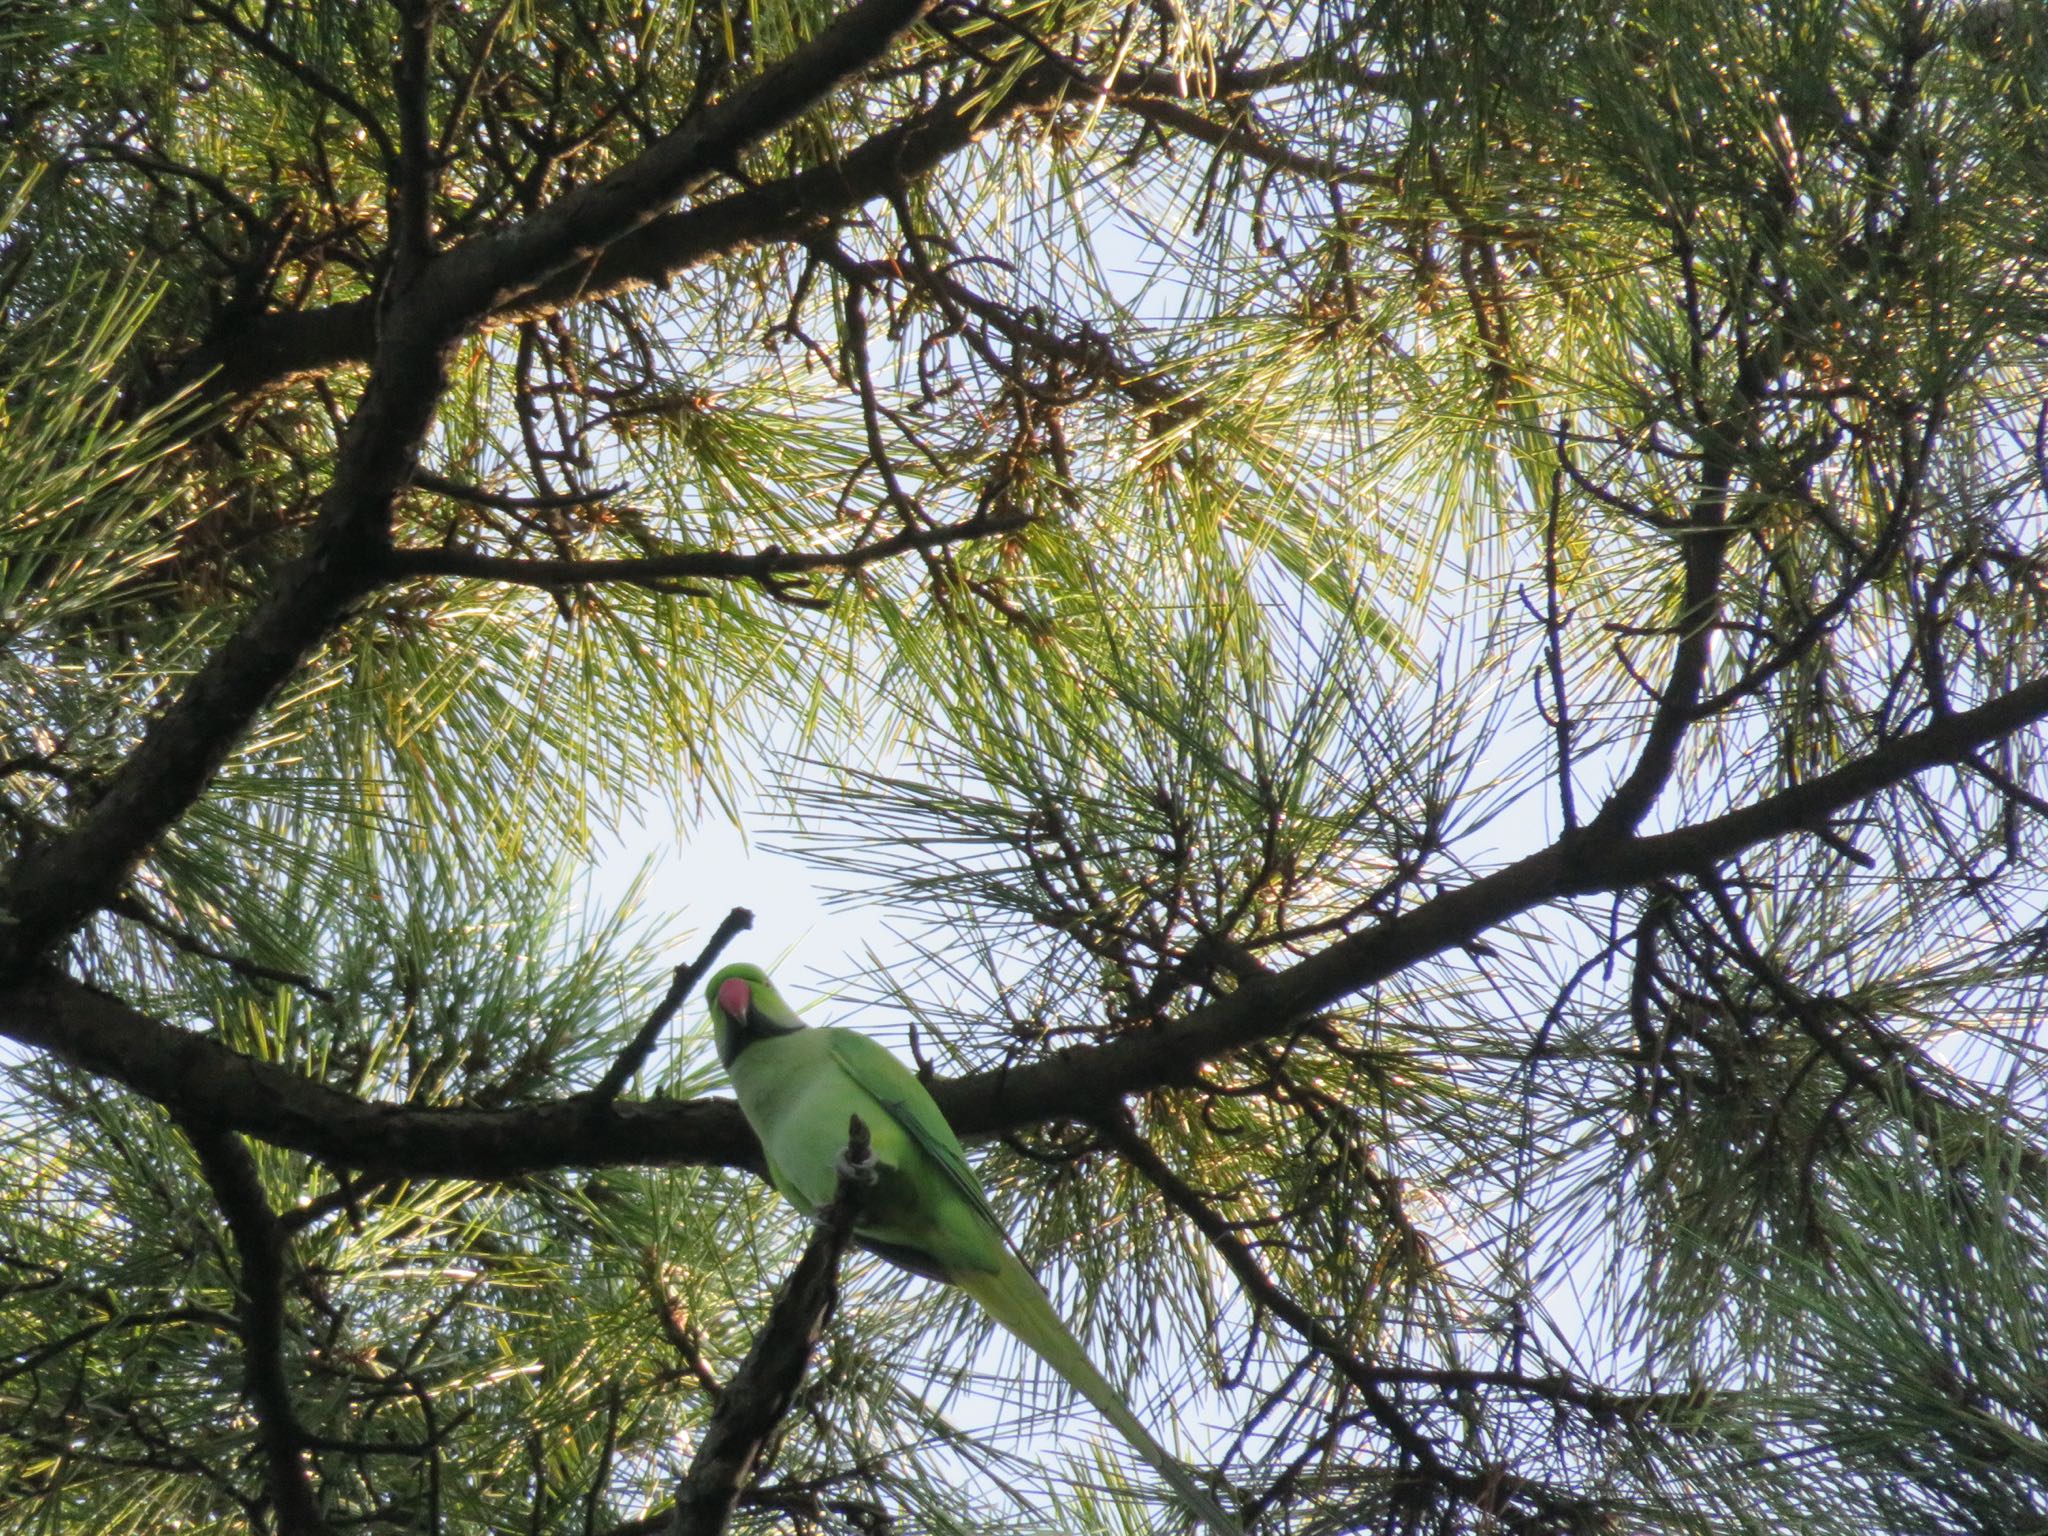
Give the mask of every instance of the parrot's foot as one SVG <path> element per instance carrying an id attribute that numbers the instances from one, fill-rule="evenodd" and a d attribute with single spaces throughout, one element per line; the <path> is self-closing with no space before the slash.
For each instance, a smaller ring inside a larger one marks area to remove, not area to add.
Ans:
<path id="1" fill-rule="evenodd" d="M 880 1168 L 874 1153 L 869 1129 L 858 1114 L 849 1116 L 847 1144 L 833 1160 L 837 1184 L 835 1199 L 817 1213 L 818 1225 L 836 1233 L 842 1242 L 855 1223 L 863 1198 L 862 1191 L 876 1184 Z"/>
<path id="2" fill-rule="evenodd" d="M 872 1153 L 856 1159 L 843 1150 L 835 1160 L 835 1173 L 840 1180 L 863 1186 L 873 1185 L 878 1179 L 878 1166 Z"/>

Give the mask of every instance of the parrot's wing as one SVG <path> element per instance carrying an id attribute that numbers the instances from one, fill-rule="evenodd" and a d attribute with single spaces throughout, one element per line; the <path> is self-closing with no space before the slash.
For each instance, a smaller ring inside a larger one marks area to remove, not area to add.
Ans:
<path id="1" fill-rule="evenodd" d="M 922 1151 L 939 1167 L 971 1206 L 999 1233 L 1003 1230 L 949 1125 L 921 1082 L 887 1048 L 857 1030 L 830 1030 L 832 1055 L 856 1084 L 887 1108 Z"/>

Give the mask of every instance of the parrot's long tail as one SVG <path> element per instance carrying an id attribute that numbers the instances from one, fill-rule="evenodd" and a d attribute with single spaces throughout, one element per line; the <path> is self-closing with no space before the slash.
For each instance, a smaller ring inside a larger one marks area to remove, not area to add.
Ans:
<path id="1" fill-rule="evenodd" d="M 1005 1252 L 1002 1268 L 992 1274 L 972 1274 L 956 1280 L 992 1317 L 1059 1372 L 1072 1387 L 1088 1400 L 1169 1483 L 1185 1507 L 1219 1536 L 1243 1536 L 1241 1525 L 1152 1437 L 1115 1388 L 1094 1366 L 1076 1339 L 1056 1313 L 1039 1283 L 1014 1255 Z"/>

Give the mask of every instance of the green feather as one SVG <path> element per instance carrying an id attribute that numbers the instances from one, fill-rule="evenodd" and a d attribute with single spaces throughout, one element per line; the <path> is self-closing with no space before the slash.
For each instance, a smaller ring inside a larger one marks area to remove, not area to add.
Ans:
<path id="1" fill-rule="evenodd" d="M 1185 1506 L 1212 1529 L 1227 1536 L 1242 1536 L 1241 1527 L 1151 1435 L 1116 1388 L 1100 1373 L 1054 1309 L 1039 1282 L 1013 1253 L 1005 1252 L 1003 1265 L 993 1274 L 967 1275 L 957 1281 L 995 1320 L 1039 1356 L 1102 1414 L 1173 1488 Z"/>
<path id="2" fill-rule="evenodd" d="M 869 1129 L 877 1181 L 864 1192 L 854 1234 L 864 1245 L 915 1272 L 957 1284 L 1100 1411 L 1163 1476 L 1190 1511 L 1222 1536 L 1241 1536 L 1240 1526 L 1153 1438 L 1109 1381 L 1094 1366 L 1010 1244 L 953 1131 L 919 1079 L 884 1047 L 854 1030 L 805 1028 L 762 973 L 751 966 L 728 966 L 706 989 L 714 1023 L 741 1108 L 760 1139 L 772 1182 L 785 1199 L 813 1214 L 835 1199 L 851 1116 L 858 1115 Z M 737 1019 L 720 1002 L 720 989 L 731 979 L 748 983 L 748 1006 Z"/>
<path id="3" fill-rule="evenodd" d="M 953 1131 L 923 1085 L 886 1047 L 856 1031 L 833 1029 L 820 1032 L 830 1037 L 832 1053 L 853 1079 L 896 1117 L 924 1152 L 949 1177 L 957 1191 L 992 1228 L 1001 1226 Z"/>

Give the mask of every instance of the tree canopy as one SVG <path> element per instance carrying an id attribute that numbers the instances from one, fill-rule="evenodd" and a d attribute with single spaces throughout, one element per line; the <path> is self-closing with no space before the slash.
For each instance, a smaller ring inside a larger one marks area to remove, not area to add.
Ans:
<path id="1" fill-rule="evenodd" d="M 808 1233 L 773 1201 L 682 982 L 729 906 L 716 874 L 594 905 L 578 884 L 597 837 L 656 802 L 757 818 L 905 935 L 815 1009 L 913 1052 L 1027 1260 L 1140 1411 L 1257 1532 L 2028 1532 L 2048 1525 L 2048 1124 L 2039 1080 L 2047 951 L 2048 13 L 2034 0 L 1636 0 L 1616 6 L 1054 0 L 18 0 L 0 10 L 0 1320 L 0 1531 L 657 1531 Z M 896 1533 L 1168 1529 L 1179 1517 L 953 1296 L 856 1259 L 803 1387 L 737 1466 L 736 1530 Z"/>

